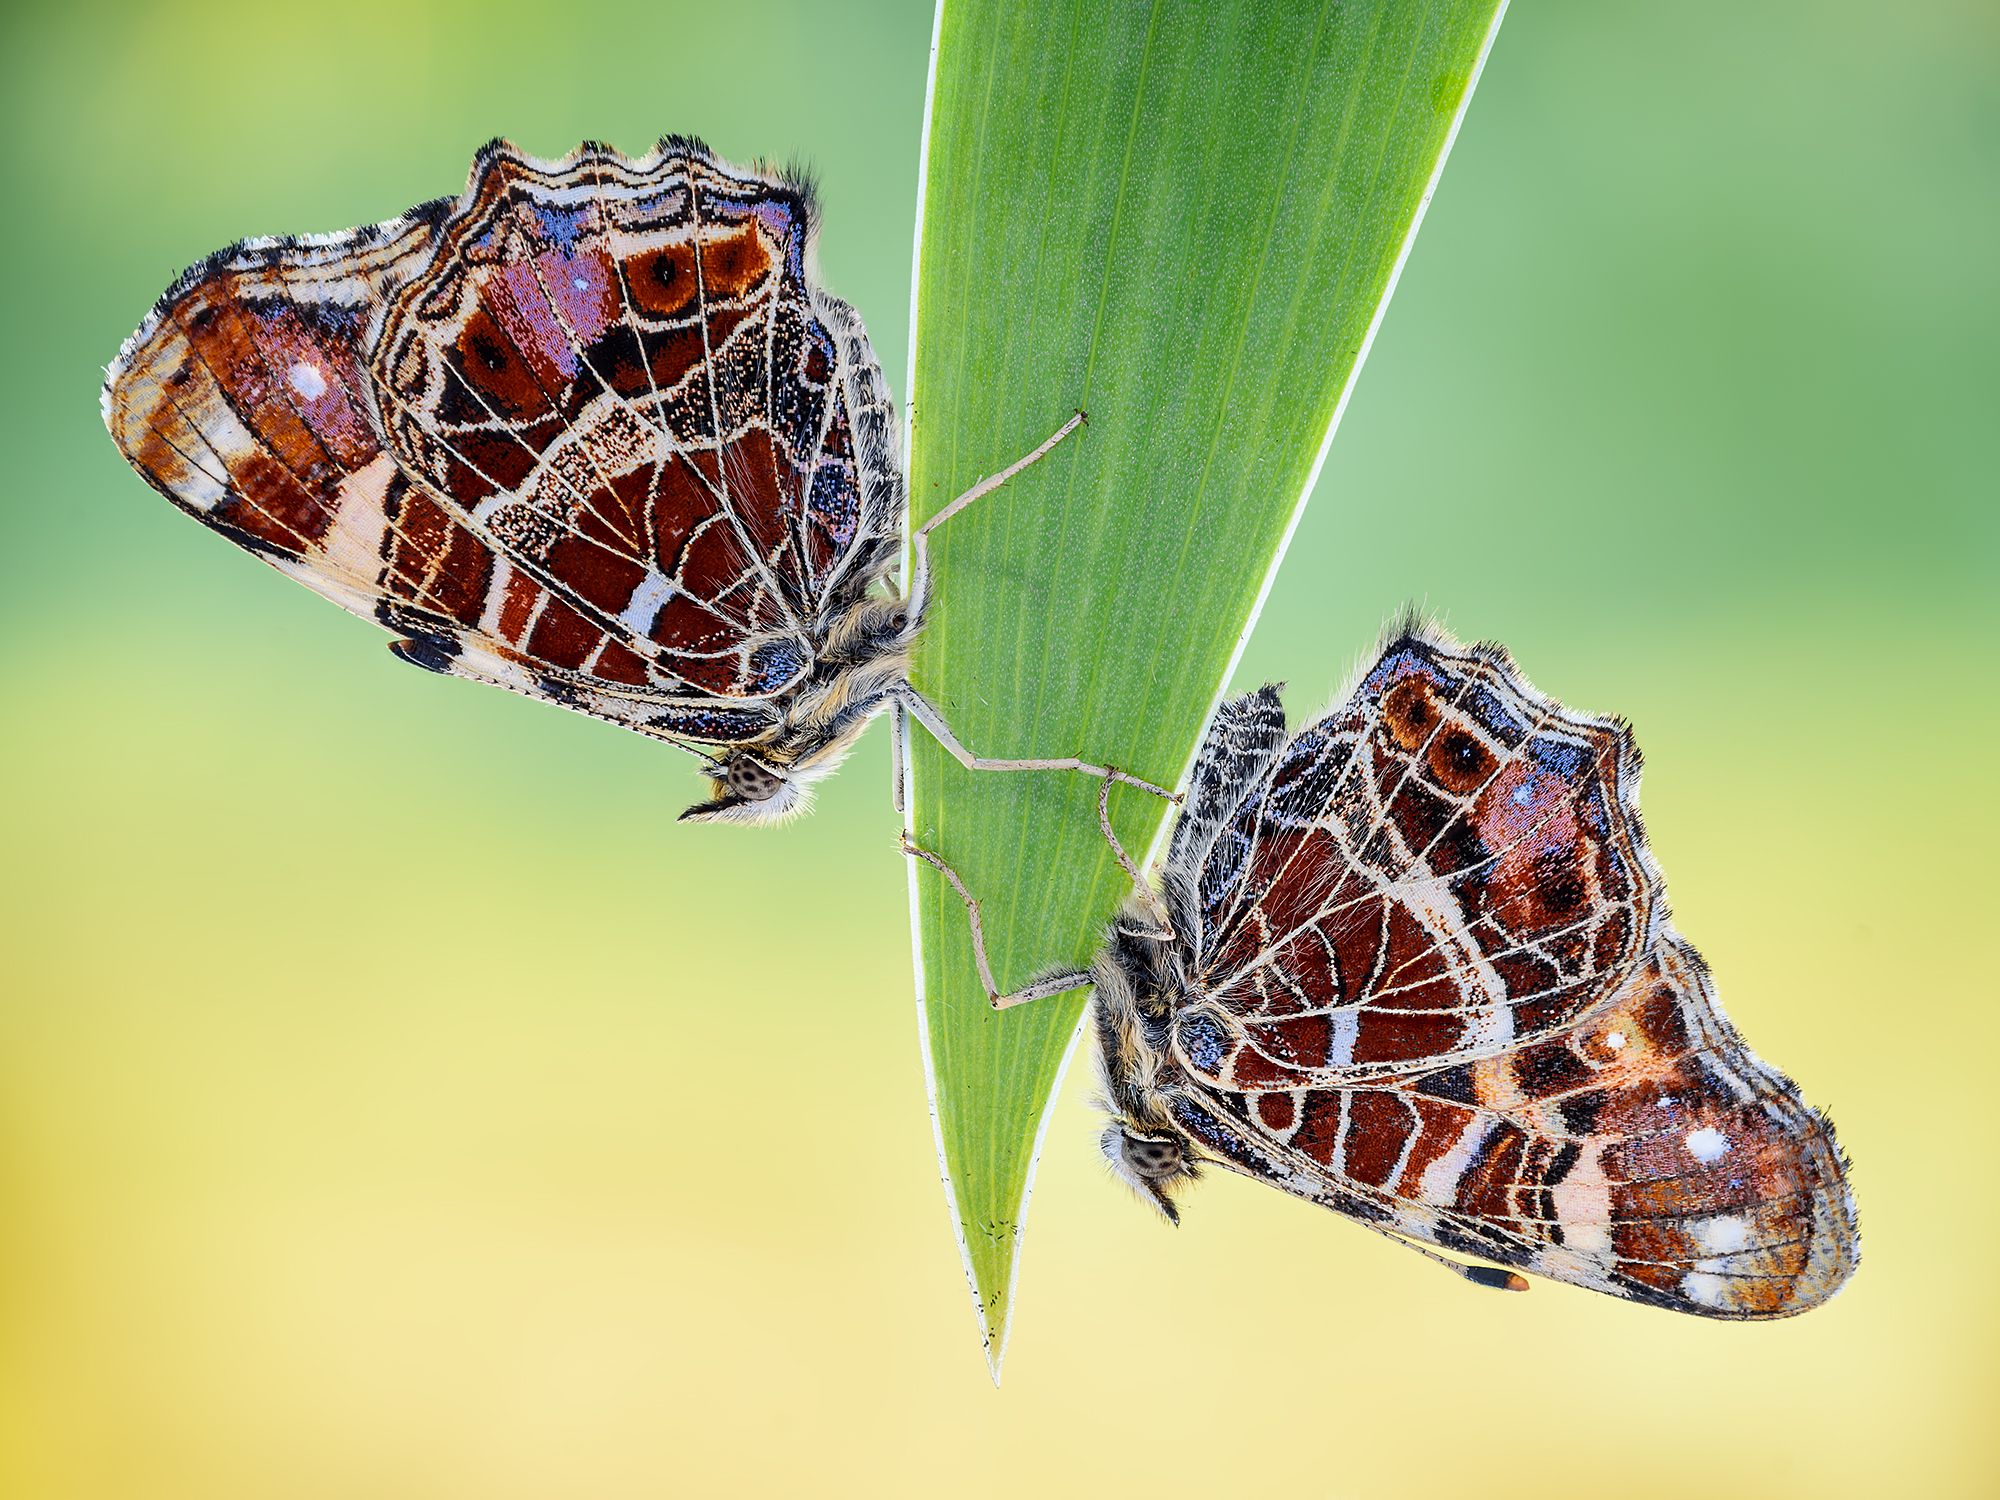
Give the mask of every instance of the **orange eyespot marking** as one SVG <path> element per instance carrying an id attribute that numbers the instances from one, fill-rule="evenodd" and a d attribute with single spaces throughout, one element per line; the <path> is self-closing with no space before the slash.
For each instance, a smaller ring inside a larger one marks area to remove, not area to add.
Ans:
<path id="1" fill-rule="evenodd" d="M 1477 738 L 1463 728 L 1451 727 L 1432 738 L 1426 759 L 1432 776 L 1450 792 L 1462 794 L 1476 790 L 1492 776 L 1496 765 L 1493 755 Z"/>
<path id="2" fill-rule="evenodd" d="M 679 315 L 696 301 L 699 286 L 694 248 L 688 243 L 674 243 L 648 254 L 636 256 L 626 266 L 626 279 L 633 302 L 640 311 L 651 317 L 664 318 Z"/>
<path id="3" fill-rule="evenodd" d="M 700 265 L 703 283 L 711 299 L 739 297 L 753 291 L 771 270 L 772 258 L 753 222 L 732 233 L 702 243 Z"/>
<path id="4" fill-rule="evenodd" d="M 515 345 L 482 305 L 470 313 L 454 347 L 458 368 L 467 384 L 479 392 L 503 417 L 514 417 L 546 409 L 547 400 Z"/>
<path id="5" fill-rule="evenodd" d="M 1432 731 L 1438 722 L 1439 712 L 1428 683 L 1416 678 L 1409 678 L 1393 687 L 1382 699 L 1383 715 L 1398 745 L 1405 750 L 1414 750 Z"/>

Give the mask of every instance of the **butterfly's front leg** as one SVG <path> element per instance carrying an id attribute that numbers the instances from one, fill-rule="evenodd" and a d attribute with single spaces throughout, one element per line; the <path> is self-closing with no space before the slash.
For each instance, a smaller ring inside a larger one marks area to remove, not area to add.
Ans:
<path id="1" fill-rule="evenodd" d="M 980 906 L 951 865 L 934 853 L 916 845 L 906 832 L 900 836 L 900 847 L 905 854 L 920 859 L 940 872 L 963 902 L 967 911 L 977 968 L 990 1003 L 996 1011 L 1092 984 L 1092 977 L 1088 970 L 1064 970 L 1046 975 L 1015 991 L 1003 994 L 995 982 L 985 948 Z"/>
<path id="2" fill-rule="evenodd" d="M 1101 833 L 1111 848 L 1117 861 L 1133 884 L 1135 894 L 1155 917 L 1157 924 L 1155 929 L 1132 934 L 1165 942 L 1174 942 L 1175 934 L 1164 904 L 1127 853 L 1117 835 L 1110 819 L 1108 810 L 1110 790 L 1117 772 L 1101 781 L 1098 800 L 1098 815 Z"/>
<path id="3" fill-rule="evenodd" d="M 1079 408 L 1071 418 L 1032 451 L 996 474 L 984 477 L 941 509 L 913 532 L 911 538 L 911 572 L 907 581 L 906 596 L 919 613 L 927 601 L 929 569 L 928 553 L 929 533 L 985 495 L 996 489 L 1043 457 L 1085 422 L 1085 413 Z"/>

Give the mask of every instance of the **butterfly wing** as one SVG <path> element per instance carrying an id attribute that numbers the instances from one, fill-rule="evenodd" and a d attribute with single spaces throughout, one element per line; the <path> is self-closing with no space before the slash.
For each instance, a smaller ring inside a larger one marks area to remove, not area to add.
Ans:
<path id="1" fill-rule="evenodd" d="M 1532 691 L 1500 654 L 1411 635 L 1391 644 L 1348 703 L 1302 733 L 1239 798 L 1228 829 L 1186 881 L 1200 893 L 1208 974 L 1174 1022 L 1172 1113 L 1220 1161 L 1395 1234 L 1656 1305 L 1728 1319 L 1789 1315 L 1824 1302 L 1849 1276 L 1859 1255 L 1853 1206 L 1831 1129 L 1787 1080 L 1759 1061 L 1719 1010 L 1702 961 L 1666 923 L 1663 890 L 1636 818 L 1637 757 L 1620 725 L 1569 714 Z"/>
<path id="2" fill-rule="evenodd" d="M 450 206 L 439 200 L 390 223 L 319 238 L 246 241 L 203 260 L 170 288 L 112 363 L 104 391 L 104 420 L 128 461 L 180 509 L 357 613 L 369 614 L 381 599 L 398 599 L 420 615 L 446 621 L 463 603 L 473 578 L 456 528 L 436 528 L 422 568 L 385 567 L 384 549 L 397 539 L 396 514 L 412 487 L 386 454 L 367 393 L 364 365 L 368 327 L 388 296 L 428 259 L 434 228 Z"/>
<path id="3" fill-rule="evenodd" d="M 1829 1124 L 1802 1102 L 1795 1086 L 1757 1060 L 1717 1008 L 1700 959 L 1682 943 L 1669 940 L 1598 1010 L 1526 1048 L 1471 1063 L 1355 1086 L 1228 1090 L 1195 1086 L 1174 1091 L 1174 1117 L 1221 1161 L 1390 1233 L 1642 1302 L 1709 1316 L 1748 1319 L 1792 1315 L 1824 1302 L 1846 1281 L 1859 1257 L 1854 1208 Z M 1188 1043 L 1198 1053 L 1209 1041 L 1197 1025 Z"/>
<path id="4" fill-rule="evenodd" d="M 881 375 L 851 309 L 809 286 L 804 263 L 812 210 L 803 189 L 724 167 L 694 142 L 668 141 L 639 162 L 590 146 L 549 165 L 497 143 L 480 153 L 466 194 L 379 227 L 308 240 L 250 242 L 203 262 L 169 292 L 111 369 L 106 418 L 127 458 L 178 505 L 327 596 L 409 637 L 397 650 L 419 665 L 513 688 L 662 735 L 740 742 L 766 735 L 780 720 L 768 701 L 804 677 L 824 622 L 886 570 L 903 505 Z"/>
<path id="5" fill-rule="evenodd" d="M 1241 799 L 1192 878 L 1201 909 L 1194 968 L 1199 987 L 1239 1021 L 1249 1045 L 1217 1083 L 1351 1081 L 1489 1053 L 1552 1031 L 1604 997 L 1655 940 L 1665 912 L 1660 878 L 1645 845 L 1636 810 L 1638 755 L 1620 724 L 1569 713 L 1528 686 L 1497 650 L 1460 650 L 1412 633 L 1390 644 L 1347 702 L 1294 737 Z"/>
<path id="6" fill-rule="evenodd" d="M 370 358 L 387 442 L 403 468 L 504 542 L 514 560 L 560 586 L 569 609 L 541 653 L 559 667 L 581 670 L 606 623 L 621 624 L 687 684 L 726 697 L 769 697 L 796 683 L 812 666 L 814 630 L 845 582 L 866 587 L 887 566 L 882 537 L 900 524 L 900 491 L 865 502 L 864 489 L 886 489 L 858 458 L 854 421 L 858 386 L 878 386 L 873 357 L 849 309 L 810 288 L 805 263 L 812 208 L 803 190 L 725 168 L 692 143 L 671 141 L 639 163 L 590 147 L 551 167 L 497 146 L 481 156 L 465 201 L 441 227 L 435 258 L 392 302 Z"/>

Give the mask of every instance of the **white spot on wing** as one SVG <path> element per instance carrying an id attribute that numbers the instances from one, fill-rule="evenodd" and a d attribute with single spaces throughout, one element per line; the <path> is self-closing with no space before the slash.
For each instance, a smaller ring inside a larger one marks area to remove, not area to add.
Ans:
<path id="1" fill-rule="evenodd" d="M 332 525 L 314 548 L 315 556 L 325 562 L 320 571 L 334 570 L 357 579 L 371 579 L 382 566 L 383 542 L 388 523 L 383 510 L 388 486 L 396 471 L 393 459 L 385 453 L 341 479 Z M 366 616 L 372 612 L 370 605 L 355 611 Z"/>
<path id="2" fill-rule="evenodd" d="M 1608 1033 L 1605 1038 L 1606 1045 L 1613 1050 L 1622 1049 L 1626 1044 L 1626 1038 L 1622 1032 L 1614 1030 Z"/>
<path id="3" fill-rule="evenodd" d="M 288 382 L 296 393 L 308 401 L 316 400 L 326 392 L 327 384 L 322 372 L 314 365 L 304 362 L 292 364 L 288 373 Z"/>
<path id="4" fill-rule="evenodd" d="M 1693 1237 L 1698 1247 L 1707 1255 L 1728 1255 L 1745 1249 L 1750 1241 L 1750 1226 L 1745 1218 L 1735 1215 L 1723 1215 L 1697 1221 L 1693 1227 Z"/>
<path id="5" fill-rule="evenodd" d="M 1453 1205 L 1462 1175 L 1500 1122 L 1494 1116 L 1474 1115 L 1450 1149 L 1431 1162 L 1419 1179 L 1419 1191 L 1425 1201 L 1446 1206 Z"/>
<path id="6" fill-rule="evenodd" d="M 512 564 L 505 557 L 497 557 L 477 627 L 483 635 L 504 640 L 500 627 L 500 620 L 515 572 Z"/>
<path id="7" fill-rule="evenodd" d="M 1682 1277 L 1679 1287 L 1682 1294 L 1691 1301 L 1710 1307 L 1723 1307 L 1728 1301 L 1727 1289 L 1728 1284 L 1724 1276 L 1702 1271 L 1690 1271 Z"/>
<path id="8" fill-rule="evenodd" d="M 1687 1133 L 1685 1141 L 1688 1151 L 1698 1161 L 1704 1163 L 1714 1162 L 1730 1150 L 1730 1143 L 1722 1132 L 1712 1127 L 1704 1127 Z"/>
<path id="9" fill-rule="evenodd" d="M 1514 1037 L 1514 1014 L 1507 987 L 1472 935 L 1468 915 L 1443 877 L 1432 876 L 1406 881 L 1397 891 L 1406 906 L 1460 973 L 1460 984 L 1469 990 L 1463 1002 L 1468 1016 L 1468 1033 L 1463 1042 L 1482 1050 L 1496 1050 Z"/>
<path id="10" fill-rule="evenodd" d="M 1345 1067 L 1352 1064 L 1354 1047 L 1358 1038 L 1359 1018 L 1358 1010 L 1352 1006 L 1343 1006 L 1330 1011 L 1331 1033 L 1328 1051 L 1328 1066 Z"/>
<path id="11" fill-rule="evenodd" d="M 1610 1256 L 1614 1250 L 1610 1222 L 1612 1215 L 1612 1188 L 1603 1171 L 1600 1157 L 1594 1149 L 1586 1149 L 1585 1153 L 1567 1178 L 1550 1190 L 1555 1216 L 1563 1227 L 1566 1249 L 1573 1254 L 1593 1258 Z"/>
<path id="12" fill-rule="evenodd" d="M 229 497 L 229 490 L 203 465 L 182 460 L 179 472 L 174 474 L 172 481 L 175 495 L 202 512 L 211 511 Z"/>

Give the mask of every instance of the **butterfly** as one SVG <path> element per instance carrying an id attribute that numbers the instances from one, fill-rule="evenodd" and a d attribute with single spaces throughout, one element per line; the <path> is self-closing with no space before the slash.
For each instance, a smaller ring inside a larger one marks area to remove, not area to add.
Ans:
<path id="1" fill-rule="evenodd" d="M 682 817 L 766 822 L 796 811 L 879 711 L 915 716 L 967 767 L 1000 770 L 1070 769 L 1166 791 L 1078 759 L 1001 760 L 972 756 L 907 676 L 929 597 L 928 532 L 1051 450 L 1084 420 L 1080 411 L 1031 454 L 975 485 L 914 533 L 907 591 L 883 591 L 901 548 L 907 508 L 894 408 L 859 314 L 815 284 L 809 261 L 819 213 L 811 184 L 795 172 L 730 167 L 693 138 L 669 137 L 636 161 L 595 143 L 548 163 L 496 140 L 477 153 L 466 190 L 384 223 L 329 235 L 244 240 L 194 265 L 167 291 L 109 367 L 102 400 L 107 427 L 131 465 L 177 507 L 325 597 L 392 630 L 395 655 L 430 671 L 507 688 L 674 743 L 702 757 L 712 794 Z"/>
<path id="2" fill-rule="evenodd" d="M 1795 1085 L 1756 1057 L 1719 1009 L 1706 965 L 1675 929 L 1638 814 L 1639 751 L 1623 722 L 1574 713 L 1534 690 L 1497 645 L 1464 646 L 1415 624 L 1394 634 L 1342 704 L 1290 737 L 1275 687 L 1223 703 L 1207 728 L 1155 888 L 1138 883 L 1090 970 L 1051 974 L 1013 995 L 998 995 L 985 960 L 976 904 L 940 859 L 905 845 L 944 872 L 968 904 L 982 976 L 996 1007 L 1091 984 L 1101 1083 L 1110 1118 L 1101 1145 L 1114 1172 L 1177 1223 L 1176 1193 L 1210 1164 L 1258 1179 L 1359 1221 L 1483 1284 L 1525 1290 L 1520 1270 L 1673 1310 L 1733 1320 L 1787 1316 L 1823 1303 L 1849 1278 L 1859 1260 L 1855 1208 L 1829 1121 L 1805 1105 Z M 1442 1250 L 1509 1268 L 1461 1264 Z"/>

